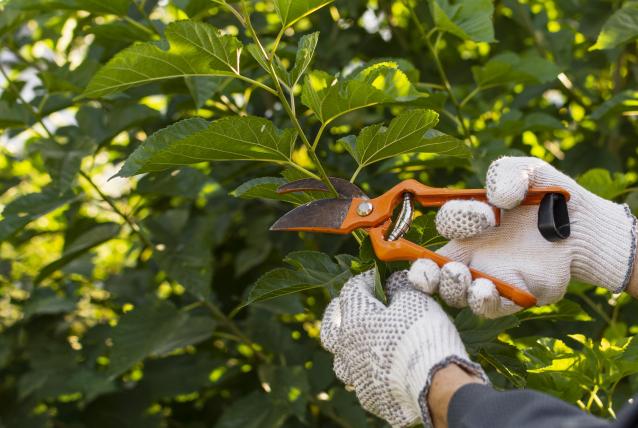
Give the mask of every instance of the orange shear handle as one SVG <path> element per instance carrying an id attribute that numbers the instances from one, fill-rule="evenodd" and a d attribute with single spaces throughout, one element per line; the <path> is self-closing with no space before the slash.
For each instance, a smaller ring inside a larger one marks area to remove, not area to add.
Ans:
<path id="1" fill-rule="evenodd" d="M 390 224 L 390 220 L 383 225 L 368 230 L 372 245 L 375 253 L 380 260 L 389 262 L 392 261 L 413 261 L 422 258 L 427 258 L 432 260 L 440 267 L 452 261 L 451 259 L 440 255 L 417 244 L 402 238 L 395 241 L 387 241 L 384 236 L 386 231 Z M 492 281 L 500 295 L 510 300 L 516 304 L 524 308 L 528 308 L 536 305 L 537 301 L 536 297 L 529 293 L 505 282 L 475 269 L 469 268 L 473 279 L 483 278 Z"/>

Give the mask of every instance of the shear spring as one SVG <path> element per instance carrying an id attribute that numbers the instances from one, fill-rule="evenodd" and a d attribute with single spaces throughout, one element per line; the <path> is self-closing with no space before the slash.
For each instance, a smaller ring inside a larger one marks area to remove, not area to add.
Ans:
<path id="1" fill-rule="evenodd" d="M 392 230 L 388 237 L 388 241 L 395 241 L 403 237 L 407 233 L 411 226 L 414 211 L 413 196 L 410 192 L 405 192 L 403 195 L 403 201 L 402 206 L 396 221 Z"/>

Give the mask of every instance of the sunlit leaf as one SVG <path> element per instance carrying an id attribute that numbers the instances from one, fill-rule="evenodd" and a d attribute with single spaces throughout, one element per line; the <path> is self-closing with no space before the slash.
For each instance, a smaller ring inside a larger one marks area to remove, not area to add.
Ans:
<path id="1" fill-rule="evenodd" d="M 624 174 L 620 173 L 615 173 L 613 177 L 608 169 L 597 168 L 588 171 L 578 178 L 578 183 L 594 193 L 606 199 L 613 199 L 619 196 L 627 187 L 629 183 Z"/>
<path id="2" fill-rule="evenodd" d="M 73 240 L 64 250 L 60 258 L 50 263 L 41 269 L 38 275 L 34 280 L 35 284 L 40 282 L 78 257 L 95 247 L 107 241 L 116 237 L 120 229 L 120 225 L 113 223 L 103 223 L 95 226 Z"/>
<path id="3" fill-rule="evenodd" d="M 287 71 L 280 61 L 276 61 L 276 71 L 289 88 L 293 88 L 297 84 L 307 71 L 313 59 L 319 37 L 319 31 L 308 35 L 302 36 L 299 42 L 297 50 L 294 64 L 291 70 Z"/>
<path id="4" fill-rule="evenodd" d="M 416 109 L 405 111 L 391 121 L 388 127 L 378 124 L 364 128 L 356 138 L 352 136 L 340 140 L 344 146 L 362 168 L 373 163 L 402 154 L 414 152 L 421 152 L 447 154 L 468 157 L 470 153 L 464 142 L 439 132 L 433 132 L 432 128 L 438 123 L 438 114 L 431 110 Z"/>
<path id="5" fill-rule="evenodd" d="M 494 30 L 492 21 L 492 17 L 494 10 L 492 0 L 429 0 L 433 18 L 437 28 L 442 31 L 448 32 L 464 40 L 470 40 L 478 42 L 494 42 Z"/>
<path id="6" fill-rule="evenodd" d="M 2 219 L 0 222 L 0 241 L 5 240 L 34 220 L 61 206 L 68 204 L 78 197 L 70 191 L 61 191 L 54 187 L 47 187 L 40 192 L 28 194 L 17 198 L 7 205 L 2 212 Z"/>
<path id="7" fill-rule="evenodd" d="M 279 17 L 284 28 L 294 25 L 297 21 L 332 2 L 334 0 L 274 0 L 275 9 Z"/>
<path id="8" fill-rule="evenodd" d="M 615 11 L 605 23 L 598 37 L 596 42 L 589 50 L 606 49 L 611 49 L 635 39 L 638 35 L 638 1 L 628 1 L 623 4 L 621 8 Z"/>
<path id="9" fill-rule="evenodd" d="M 411 101 L 417 99 L 420 95 L 414 88 L 405 73 L 394 62 L 381 62 L 365 68 L 345 78 L 336 78 L 322 71 L 314 71 L 306 76 L 302 94 L 302 100 L 325 125 L 338 117 L 355 110 L 380 104 Z"/>
<path id="10" fill-rule="evenodd" d="M 154 42 L 136 44 L 118 53 L 94 76 L 84 93 L 85 97 L 101 97 L 128 89 L 135 86 L 160 80 L 181 77 L 230 76 L 239 73 L 239 57 L 242 45 L 235 37 L 221 34 L 219 30 L 208 24 L 190 21 L 178 21 L 167 26 L 165 33 L 169 48 L 164 49 Z"/>

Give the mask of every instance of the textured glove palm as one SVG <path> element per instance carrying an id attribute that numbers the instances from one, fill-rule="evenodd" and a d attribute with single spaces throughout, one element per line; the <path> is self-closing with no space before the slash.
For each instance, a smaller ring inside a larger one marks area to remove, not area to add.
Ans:
<path id="1" fill-rule="evenodd" d="M 485 377 L 480 367 L 470 361 L 456 329 L 445 313 L 433 298 L 415 289 L 410 285 L 405 271 L 393 274 L 388 280 L 386 288 L 391 303 L 386 307 L 373 296 L 374 274 L 370 271 L 353 278 L 344 286 L 339 297 L 335 298 L 326 309 L 321 328 L 321 340 L 324 347 L 334 354 L 334 370 L 340 380 L 353 387 L 363 407 L 395 426 L 408 426 L 420 420 L 422 415 L 427 426 L 430 422 L 429 413 L 425 403 L 431 376 L 439 369 L 453 361 L 472 373 Z"/>
<path id="2" fill-rule="evenodd" d="M 493 211 L 488 205 L 475 201 L 450 201 L 439 210 L 436 220 L 437 230 L 444 236 L 452 240 L 438 252 L 457 261 L 446 265 L 440 271 L 430 260 L 420 260 L 414 263 L 409 274 L 410 280 L 418 287 L 430 293 L 438 291 L 447 303 L 456 307 L 469 306 L 477 314 L 492 318 L 510 314 L 522 309 L 510 301 L 500 297 L 491 281 L 480 279 L 472 282 L 467 266 L 475 268 L 530 292 L 536 296 L 540 305 L 554 303 L 562 298 L 571 278 L 604 287 L 614 292 L 620 292 L 626 288 L 631 274 L 636 247 L 635 220 L 627 207 L 603 199 L 586 190 L 570 178 L 540 159 L 527 157 L 506 157 L 496 161 L 489 167 L 486 183 L 488 200 L 493 205 L 504 209 L 500 227 L 494 227 Z M 572 194 L 568 206 L 571 223 L 571 237 L 559 242 L 547 242 L 537 229 L 537 206 L 519 206 L 530 186 L 540 187 L 559 186 L 566 188 Z"/>

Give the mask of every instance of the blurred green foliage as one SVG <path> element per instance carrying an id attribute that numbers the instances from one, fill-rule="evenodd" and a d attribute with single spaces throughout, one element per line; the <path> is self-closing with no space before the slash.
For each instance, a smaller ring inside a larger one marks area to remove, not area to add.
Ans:
<path id="1" fill-rule="evenodd" d="M 349 276 L 377 265 L 383 275 L 406 264 L 377 264 L 365 237 L 274 233 L 267 228 L 290 207 L 325 195 L 276 195 L 277 186 L 300 177 L 348 177 L 375 196 L 402 179 L 414 178 L 433 186 L 480 187 L 489 162 L 499 156 L 531 154 L 553 163 L 596 193 L 637 208 L 638 112 L 637 6 L 635 1 L 535 0 L 244 0 L 0 0 L 0 129 L 0 202 L 4 207 L 0 227 L 0 426 L 181 427 L 384 427 L 384 423 L 366 414 L 333 375 L 330 356 L 318 344 L 319 321 L 324 307 Z M 600 416 L 611 417 L 638 389 L 638 303 L 625 295 L 613 296 L 594 285 L 572 284 L 564 302 L 496 320 L 482 321 L 465 311 L 451 311 L 471 355 L 484 366 L 497 388 L 529 387 L 556 395 Z M 425 212 L 415 220 L 409 239 L 434 248 L 445 242 L 434 231 L 432 213 Z"/>

